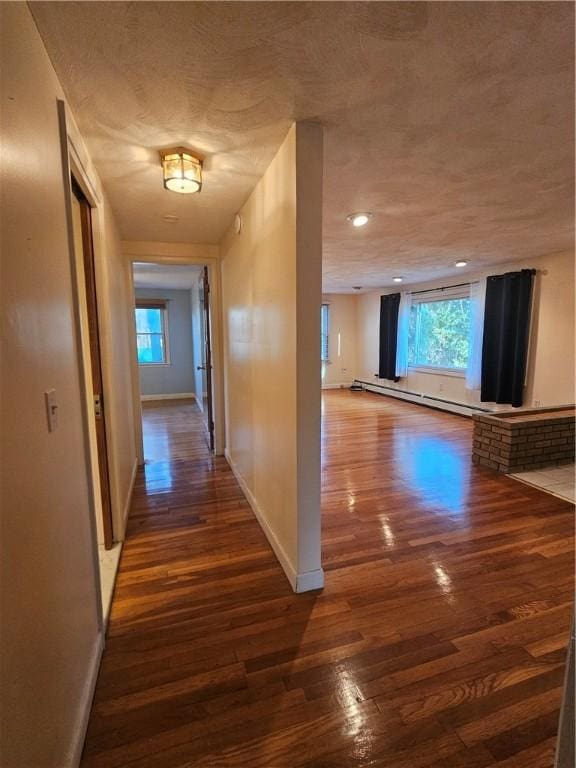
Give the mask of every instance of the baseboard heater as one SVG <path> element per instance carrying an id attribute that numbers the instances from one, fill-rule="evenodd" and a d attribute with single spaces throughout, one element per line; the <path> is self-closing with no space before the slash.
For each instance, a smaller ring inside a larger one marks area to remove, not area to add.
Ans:
<path id="1" fill-rule="evenodd" d="M 408 401 L 413 403 L 454 413 L 466 416 L 470 416 L 476 413 L 493 413 L 490 409 L 465 404 L 433 396 L 395 388 L 362 380 L 355 379 L 353 384 L 359 384 L 366 390 Z"/>

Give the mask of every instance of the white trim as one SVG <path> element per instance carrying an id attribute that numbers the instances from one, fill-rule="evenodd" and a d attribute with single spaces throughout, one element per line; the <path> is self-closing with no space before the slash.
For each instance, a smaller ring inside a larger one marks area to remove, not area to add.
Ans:
<path id="1" fill-rule="evenodd" d="M 122 534 L 120 541 L 123 541 L 125 537 L 126 526 L 128 517 L 130 510 L 135 482 L 138 468 L 138 459 L 136 458 L 133 465 L 128 491 L 124 506 L 122 522 L 123 523 Z"/>
<path id="2" fill-rule="evenodd" d="M 102 655 L 104 648 L 104 635 L 100 631 L 97 636 L 85 679 L 85 685 L 81 696 L 79 709 L 77 726 L 73 730 L 73 739 L 68 752 L 68 759 L 64 759 L 62 765 L 79 766 L 83 749 L 97 681 Z"/>
<path id="3" fill-rule="evenodd" d="M 430 366 L 414 364 L 407 367 L 409 372 L 430 374 L 435 375 L 450 376 L 460 378 L 465 378 L 466 374 L 466 368 L 451 368 L 435 366 Z"/>
<path id="4" fill-rule="evenodd" d="M 189 392 L 191 393 L 179 393 L 157 394 L 145 394 L 141 395 L 141 401 L 144 402 L 162 400 L 192 399 L 197 400 L 195 393 Z"/>
<path id="5" fill-rule="evenodd" d="M 268 523 L 257 501 L 231 457 L 227 448 L 224 452 L 225 457 L 250 506 L 283 570 L 294 592 L 298 593 L 322 588 L 324 584 L 324 573 L 322 568 L 313 571 L 298 573 Z"/>
<path id="6" fill-rule="evenodd" d="M 134 307 L 135 309 L 135 292 L 133 276 L 133 268 L 131 263 L 126 261 L 126 271 L 131 302 L 127 308 L 128 316 L 128 331 L 130 348 L 131 354 L 129 363 L 132 395 L 133 417 L 134 434 L 135 438 L 137 460 L 139 465 L 143 466 L 145 462 L 144 455 L 142 417 L 141 392 L 140 387 L 140 374 L 137 359 L 137 340 Z"/>
<path id="7" fill-rule="evenodd" d="M 322 589 L 324 586 L 325 581 L 323 568 L 320 568 L 313 571 L 306 572 L 297 574 L 297 579 L 296 586 L 294 590 L 296 593 L 300 593 Z"/>
<path id="8" fill-rule="evenodd" d="M 482 409 L 475 406 L 462 403 L 455 403 L 431 396 L 414 392 L 399 391 L 385 385 L 381 385 L 371 384 L 362 380 L 358 379 L 356 381 L 361 384 L 364 389 L 374 393 L 392 397 L 413 403 L 465 416 L 470 417 L 475 413 L 486 413 L 486 409 Z"/>
<path id="9" fill-rule="evenodd" d="M 101 204 L 101 200 L 97 193 L 90 175 L 87 169 L 81 159 L 78 151 L 70 134 L 70 126 L 69 119 L 70 113 L 66 110 L 67 139 L 68 137 L 69 159 L 71 172 L 86 198 L 91 208 L 98 208 Z"/>

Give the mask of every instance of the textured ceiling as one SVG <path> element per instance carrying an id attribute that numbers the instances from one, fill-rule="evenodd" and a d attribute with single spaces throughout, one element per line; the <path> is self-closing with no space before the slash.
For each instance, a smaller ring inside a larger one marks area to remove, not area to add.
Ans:
<path id="1" fill-rule="evenodd" d="M 201 266 L 188 266 L 168 265 L 144 262 L 137 262 L 133 264 L 133 269 L 134 287 L 139 288 L 182 289 L 192 289 L 197 283 L 198 278 L 202 270 Z"/>
<path id="2" fill-rule="evenodd" d="M 566 2 L 504 2 L 362 3 L 32 2 L 32 11 L 118 218 L 124 240 L 218 242 L 279 146 L 292 120 L 319 120 L 325 127 L 324 290 L 350 290 L 351 286 L 382 287 L 399 273 L 410 283 L 453 274 L 453 261 L 464 258 L 478 267 L 573 247 L 574 4 Z M 178 144 L 188 145 L 205 155 L 205 185 L 200 195 L 182 196 L 163 190 L 157 149 Z M 345 220 L 348 212 L 366 209 L 375 213 L 368 226 L 356 230 Z"/>

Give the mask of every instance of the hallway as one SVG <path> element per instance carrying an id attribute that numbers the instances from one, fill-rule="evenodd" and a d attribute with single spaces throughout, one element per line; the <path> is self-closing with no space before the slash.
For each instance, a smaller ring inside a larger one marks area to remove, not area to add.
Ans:
<path id="1" fill-rule="evenodd" d="M 471 421 L 371 394 L 331 391 L 323 393 L 323 560 L 327 583 L 323 592 L 294 595 L 224 458 L 211 458 L 195 404 L 169 402 L 143 408 L 147 465 L 138 475 L 82 765 L 90 768 L 132 765 L 142 768 L 226 767 L 305 768 L 364 766 L 456 768 L 460 766 L 552 766 L 572 597 L 572 505 L 503 476 L 470 465 Z"/>

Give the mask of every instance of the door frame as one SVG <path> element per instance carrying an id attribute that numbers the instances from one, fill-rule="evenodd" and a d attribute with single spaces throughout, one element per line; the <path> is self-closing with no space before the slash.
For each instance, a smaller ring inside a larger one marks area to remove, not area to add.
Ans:
<path id="1" fill-rule="evenodd" d="M 174 243 L 135 242 L 125 241 L 123 247 L 125 257 L 129 265 L 132 306 L 136 305 L 132 269 L 134 263 L 151 263 L 163 265 L 196 266 L 206 266 L 208 270 L 210 289 L 209 297 L 210 303 L 212 358 L 212 389 L 214 432 L 214 455 L 224 455 L 225 442 L 224 391 L 222 333 L 221 294 L 219 255 L 218 246 Z M 136 334 L 134 322 L 131 322 L 131 346 L 133 350 L 131 369 L 131 377 L 133 394 L 135 435 L 139 465 L 144 463 L 144 454 L 142 434 L 142 413 L 139 371 L 136 352 Z"/>
<path id="2" fill-rule="evenodd" d="M 105 625 L 102 601 L 102 587 L 100 573 L 97 522 L 96 487 L 94 483 L 92 453 L 89 438 L 89 421 L 92 417 L 85 394 L 87 390 L 87 380 L 82 347 L 82 323 L 80 299 L 78 291 L 79 279 L 74 241 L 72 210 L 72 173 L 75 176 L 90 205 L 98 205 L 99 199 L 79 158 L 69 134 L 69 122 L 65 102 L 57 99 L 57 108 L 65 206 L 68 241 L 68 253 L 72 280 L 70 285 L 73 302 L 75 340 L 82 418 L 82 428 L 84 448 L 84 461 L 88 487 L 89 526 L 91 531 L 92 567 L 96 597 L 95 601 L 97 624 L 103 650 Z"/>
<path id="3" fill-rule="evenodd" d="M 68 235 L 69 256 L 71 260 L 73 281 L 71 288 L 74 305 L 78 353 L 78 369 L 83 393 L 86 388 L 86 376 L 82 351 L 80 300 L 78 293 L 78 278 L 76 269 L 72 217 L 72 176 L 91 208 L 96 292 L 100 297 L 106 251 L 103 236 L 103 221 L 106 214 L 98 180 L 92 170 L 92 166 L 73 118 L 64 101 L 58 99 L 57 104 Z M 107 453 L 112 511 L 112 534 L 115 542 L 123 542 L 125 533 L 126 515 L 118 496 L 118 480 L 114 461 L 115 443 L 109 418 L 106 428 Z M 104 401 L 110 404 L 112 400 L 113 382 L 110 369 L 111 353 L 106 305 L 99 317 L 99 324 Z M 89 435 L 89 420 L 93 415 L 86 410 L 83 425 L 84 435 Z M 99 574 L 98 536 L 95 526 L 95 567 Z M 95 492 L 92 486 L 90 500 L 93 520 L 96 527 L 96 514 L 94 504 Z M 91 459 L 91 450 L 88 444 L 86 448 L 90 470 L 89 477 L 92 484 Z M 86 399 L 83 394 L 82 401 L 84 407 Z"/>
<path id="4" fill-rule="evenodd" d="M 91 447 L 98 470 L 101 501 L 101 518 L 103 542 L 106 551 L 114 546 L 114 532 L 107 432 L 107 403 L 104 394 L 103 358 L 101 350 L 101 340 L 96 279 L 96 269 L 92 218 L 95 207 L 90 205 L 75 176 L 71 172 L 71 182 L 72 196 L 76 198 L 80 206 L 82 253 L 74 255 L 83 268 L 78 267 L 78 279 L 84 279 L 85 291 L 80 290 L 79 301 L 83 303 L 82 312 L 88 323 L 88 338 L 82 338 L 81 342 L 89 359 L 89 363 L 83 363 L 91 369 L 85 371 L 85 378 L 92 382 L 92 397 L 88 396 L 88 412 L 93 423 L 96 445 Z M 101 399 L 100 414 L 96 414 L 95 397 L 97 392 Z"/>
<path id="5" fill-rule="evenodd" d="M 210 275 L 208 267 L 205 264 L 202 274 L 202 287 L 203 299 L 201 311 L 204 313 L 204 336 L 206 369 L 207 391 L 207 417 L 209 442 L 210 450 L 214 452 L 215 442 L 214 431 L 215 433 L 212 375 L 213 365 L 211 319 L 212 313 L 210 303 Z"/>

